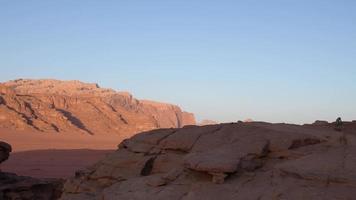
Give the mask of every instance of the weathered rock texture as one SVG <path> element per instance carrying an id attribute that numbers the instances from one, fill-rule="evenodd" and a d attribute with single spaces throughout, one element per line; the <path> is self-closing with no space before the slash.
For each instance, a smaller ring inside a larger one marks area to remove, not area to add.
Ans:
<path id="1" fill-rule="evenodd" d="M 69 132 L 78 131 L 90 134 L 115 133 L 130 136 L 134 133 L 160 128 L 178 128 L 187 125 L 195 124 L 195 119 L 193 114 L 184 112 L 177 106 L 169 104 L 140 100 L 135 99 L 131 94 L 123 92 L 117 92 L 113 90 L 100 88 L 97 84 L 89 84 L 76 81 L 40 80 L 26 80 L 20 79 L 0 84 L 0 127 L 18 129 L 32 129 L 47 132 Z"/>
<path id="2" fill-rule="evenodd" d="M 61 196 L 63 183 L 59 180 L 55 179 L 37 179 L 29 177 L 19 176 L 15 174 L 11 173 L 0 172 L 0 199 L 3 200 L 56 200 Z"/>
<path id="3" fill-rule="evenodd" d="M 311 125 L 302 126 L 283 124 L 273 124 L 252 122 L 248 123 L 220 124 L 200 127 L 194 126 L 189 126 L 179 129 L 160 129 L 139 134 L 120 143 L 118 150 L 93 166 L 77 172 L 75 177 L 65 183 L 62 200 L 73 199 L 98 199 L 103 200 L 126 199 L 134 200 L 145 199 L 199 200 L 234 199 L 252 200 L 291 199 L 295 200 L 306 199 L 332 200 L 337 199 L 354 199 L 356 195 L 356 123 L 345 123 L 341 131 L 334 131 L 334 124 Z"/>
<path id="4" fill-rule="evenodd" d="M 12 173 L 8 173 L 0 171 L 0 200 L 53 200 L 57 199 L 61 196 L 63 184 L 61 180 L 55 179 L 37 179 L 29 177 L 19 176 Z M 8 158 L 11 151 L 11 147 L 9 144 L 0 141 L 0 163 L 4 161 Z"/>

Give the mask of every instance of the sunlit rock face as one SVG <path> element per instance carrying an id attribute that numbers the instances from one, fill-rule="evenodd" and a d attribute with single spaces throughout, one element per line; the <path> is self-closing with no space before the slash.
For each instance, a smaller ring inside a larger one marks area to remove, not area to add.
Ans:
<path id="1" fill-rule="evenodd" d="M 64 186 L 64 192 L 61 199 L 102 199 L 106 200 L 123 199 L 177 199 L 189 200 L 242 199 L 246 200 L 265 199 L 353 199 L 356 194 L 356 139 L 356 123 L 345 123 L 341 131 L 334 131 L 334 124 L 322 125 L 303 125 L 275 124 L 253 122 L 249 123 L 237 123 L 202 126 L 188 126 L 178 129 L 163 129 L 140 133 L 124 141 L 119 145 L 118 150 L 89 168 L 77 172 L 76 176 L 66 182 Z"/>
<path id="2" fill-rule="evenodd" d="M 182 111 L 178 106 L 169 104 L 136 99 L 130 94 L 126 92 L 118 92 L 111 89 L 100 88 L 98 84 L 84 83 L 77 81 L 41 80 L 32 80 L 20 79 L 0 84 L 0 127 L 21 130 L 31 129 L 46 132 L 82 132 L 88 134 L 104 134 L 113 133 L 128 137 L 139 132 L 160 128 L 178 128 L 188 125 L 195 124 L 195 119 L 193 114 Z"/>

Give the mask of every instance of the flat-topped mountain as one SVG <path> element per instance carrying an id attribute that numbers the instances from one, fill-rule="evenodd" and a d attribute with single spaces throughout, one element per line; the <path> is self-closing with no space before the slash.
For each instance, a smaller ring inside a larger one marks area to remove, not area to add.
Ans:
<path id="1" fill-rule="evenodd" d="M 183 111 L 176 105 L 136 99 L 130 94 L 126 92 L 118 92 L 112 89 L 100 88 L 98 84 L 92 83 L 85 83 L 78 81 L 65 81 L 44 79 L 44 80 L 19 79 L 17 80 L 5 82 L 0 84 L 0 128 L 8 128 L 18 130 L 35 130 L 45 132 L 81 132 L 94 135 L 99 134 L 114 133 L 128 136 L 138 132 L 159 128 L 177 128 L 196 123 L 194 115 Z"/>

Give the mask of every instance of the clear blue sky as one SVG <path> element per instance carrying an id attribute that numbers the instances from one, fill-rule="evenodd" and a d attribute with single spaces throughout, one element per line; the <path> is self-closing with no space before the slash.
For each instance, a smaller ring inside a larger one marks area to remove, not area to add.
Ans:
<path id="1" fill-rule="evenodd" d="M 266 1 L 254 0 L 236 1 L 179 0 L 141 1 L 129 0 L 113 1 L 71 0 L 43 1 L 25 0 L 0 0 L 0 81 L 21 78 L 41 78 L 76 79 L 88 82 L 97 82 L 102 86 L 131 92 L 137 97 L 175 103 L 187 110 L 196 113 L 198 119 L 211 119 L 221 121 L 235 121 L 247 118 L 275 122 L 289 122 L 300 123 L 321 119 L 334 120 L 338 115 L 348 120 L 356 118 L 356 0 L 270 0 Z"/>

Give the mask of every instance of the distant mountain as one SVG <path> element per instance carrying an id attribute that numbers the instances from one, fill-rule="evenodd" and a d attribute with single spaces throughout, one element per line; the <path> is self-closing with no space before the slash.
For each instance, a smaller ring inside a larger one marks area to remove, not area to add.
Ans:
<path id="1" fill-rule="evenodd" d="M 48 79 L 40 80 L 19 79 L 17 80 L 0 83 L 0 128 L 7 128 L 19 130 L 35 130 L 43 132 L 81 132 L 94 135 L 111 133 L 129 136 L 138 132 L 159 128 L 178 128 L 188 125 L 196 124 L 194 114 L 183 111 L 176 105 L 136 99 L 130 94 L 126 92 L 120 92 L 110 89 L 100 88 L 97 84 L 85 83 L 78 81 L 68 81 L 52 80 Z"/>

